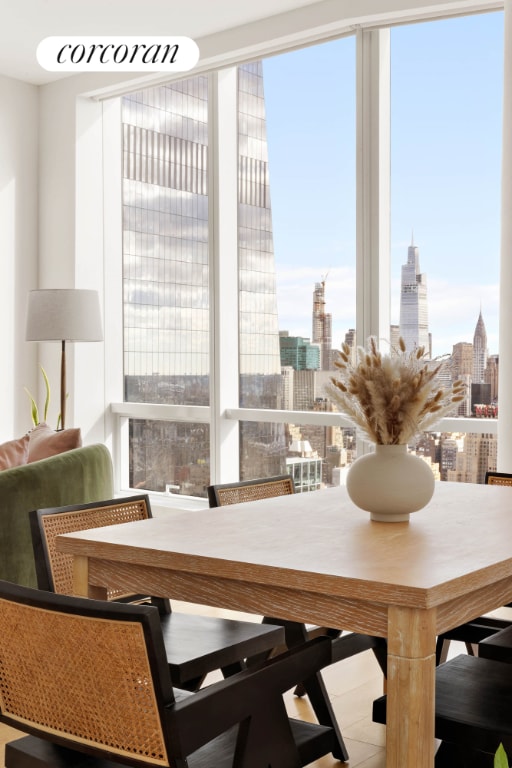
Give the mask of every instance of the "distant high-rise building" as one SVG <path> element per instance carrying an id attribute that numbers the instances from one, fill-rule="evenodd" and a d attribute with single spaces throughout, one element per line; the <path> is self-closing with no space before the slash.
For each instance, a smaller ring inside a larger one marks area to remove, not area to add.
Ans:
<path id="1" fill-rule="evenodd" d="M 480 311 L 474 334 L 473 343 L 473 383 L 477 384 L 484 382 L 484 372 L 487 365 L 488 350 L 487 349 L 487 337 L 486 330 L 481 311 Z"/>
<path id="2" fill-rule="evenodd" d="M 356 329 L 349 329 L 345 335 L 345 344 L 347 344 L 350 350 L 350 357 L 352 364 L 356 363 L 357 354 L 356 333 Z M 336 360 L 336 357 L 333 359 Z"/>
<path id="3" fill-rule="evenodd" d="M 485 433 L 467 433 L 464 442 L 464 447 L 463 451 L 457 453 L 456 467 L 455 470 L 447 470 L 447 481 L 478 483 L 484 483 L 485 479 L 485 475 L 487 471 L 496 471 L 497 461 L 497 440 L 496 435 Z"/>
<path id="4" fill-rule="evenodd" d="M 427 354 L 431 358 L 431 341 L 428 328 L 427 287 L 426 274 L 420 273 L 419 258 L 419 250 L 412 240 L 408 250 L 407 263 L 402 266 L 400 307 L 400 334 L 404 341 L 408 351 L 423 346 Z"/>
<path id="5" fill-rule="evenodd" d="M 484 379 L 486 383 L 490 384 L 491 390 L 491 402 L 495 404 L 498 400 L 499 365 L 499 355 L 495 354 L 487 358 L 487 365 L 484 374 Z"/>
<path id="6" fill-rule="evenodd" d="M 473 345 L 468 342 L 459 342 L 453 346 L 451 362 L 452 374 L 452 379 L 456 380 L 466 375 L 473 375 Z"/>
<path id="7" fill-rule="evenodd" d="M 313 295 L 312 339 L 312 343 L 320 345 L 321 355 L 320 359 L 321 365 L 321 370 L 329 370 L 332 366 L 332 315 L 325 312 L 325 278 L 321 283 L 316 283 Z"/>
<path id="8" fill-rule="evenodd" d="M 453 346 L 452 354 L 450 364 L 451 377 L 452 381 L 461 380 L 465 383 L 465 390 L 464 399 L 458 405 L 456 415 L 466 417 L 471 415 L 471 393 L 473 369 L 473 344 L 466 342 L 459 342 Z M 456 467 L 450 467 L 451 470 Z"/>
<path id="9" fill-rule="evenodd" d="M 316 344 L 312 344 L 310 340 L 302 337 L 290 336 L 287 331 L 281 331 L 279 335 L 281 366 L 290 366 L 297 370 L 316 370 L 320 368 L 320 347 Z"/>
<path id="10" fill-rule="evenodd" d="M 397 354 L 399 349 L 400 329 L 399 325 L 390 325 L 390 351 L 392 355 Z"/>

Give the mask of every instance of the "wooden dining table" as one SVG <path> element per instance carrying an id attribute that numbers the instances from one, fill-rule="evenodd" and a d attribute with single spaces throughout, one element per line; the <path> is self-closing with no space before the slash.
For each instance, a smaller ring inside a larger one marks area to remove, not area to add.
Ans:
<path id="1" fill-rule="evenodd" d="M 433 500 L 423 509 L 411 515 L 409 522 L 391 523 L 370 521 L 370 515 L 354 506 L 343 487 L 191 512 L 171 512 L 156 518 L 58 536 L 57 549 L 74 556 L 74 587 L 77 594 L 104 598 L 106 585 L 197 603 L 296 620 L 386 637 L 388 641 L 386 768 L 432 768 L 434 761 L 435 636 L 512 600 L 512 493 L 507 487 L 437 482 Z"/>

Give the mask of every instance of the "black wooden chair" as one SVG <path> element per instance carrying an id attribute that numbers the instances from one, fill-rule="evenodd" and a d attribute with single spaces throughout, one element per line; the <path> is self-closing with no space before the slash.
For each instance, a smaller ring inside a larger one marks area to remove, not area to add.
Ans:
<path id="1" fill-rule="evenodd" d="M 287 648 L 299 647 L 304 643 L 314 638 L 323 636 L 333 639 L 340 638 L 346 643 L 343 659 L 372 648 L 384 675 L 386 671 L 387 655 L 386 643 L 383 639 L 352 633 L 341 638 L 342 630 L 332 628 L 308 625 L 294 621 L 285 620 L 279 617 L 263 617 L 263 623 L 278 624 L 284 626 Z M 293 494 L 294 490 L 293 479 L 288 475 L 280 475 L 267 478 L 208 486 L 208 495 L 210 507 L 214 508 L 222 506 L 271 498 Z M 302 680 L 297 677 L 295 694 L 299 696 L 307 694 L 319 723 L 335 728 L 338 741 L 332 755 L 342 761 L 347 761 L 349 756 L 326 689 L 321 673 L 317 672 L 312 677 Z"/>
<path id="2" fill-rule="evenodd" d="M 108 585 L 108 599 L 127 602 L 151 602 L 158 607 L 173 685 L 189 690 L 197 690 L 208 673 L 220 668 L 226 677 L 244 668 L 246 658 L 260 655 L 267 657 L 279 643 L 284 643 L 284 629 L 277 625 L 262 625 L 258 622 L 233 620 L 172 611 L 170 600 L 139 595 L 126 595 L 114 585 Z M 57 508 L 35 510 L 30 513 L 30 520 L 38 586 L 41 589 L 69 595 L 73 595 L 73 557 L 56 551 L 56 538 L 59 534 L 145 519 L 152 516 L 148 495 L 139 496 Z"/>
<path id="3" fill-rule="evenodd" d="M 483 641 L 491 638 L 497 633 L 510 629 L 509 637 L 512 643 L 512 622 L 505 619 L 488 616 L 481 616 L 464 624 L 460 625 L 438 637 L 436 649 L 436 659 L 438 664 L 445 662 L 447 658 L 450 642 L 454 640 L 463 642 L 469 655 L 478 655 L 480 646 Z M 492 471 L 487 471 L 485 477 L 485 484 L 491 485 L 512 486 L 512 474 Z M 499 645 L 505 642 L 502 637 L 499 641 Z M 505 607 L 512 607 L 511 603 Z"/>
<path id="4" fill-rule="evenodd" d="M 512 757 L 512 666 L 483 658 L 462 654 L 436 668 L 435 736 L 442 741 L 437 751 L 435 762 L 436 768 L 493 768 L 495 752 L 502 742 L 509 757 Z M 386 697 L 382 696 L 373 703 L 373 720 L 380 723 L 386 723 Z"/>
<path id="5" fill-rule="evenodd" d="M 332 660 L 333 646 L 327 638 L 319 638 L 304 646 L 194 692 L 174 688 L 170 674 L 158 611 L 155 606 L 126 604 L 65 596 L 0 581 L 0 608 L 3 626 L 0 635 L 0 721 L 28 734 L 5 745 L 5 768 L 112 768 L 116 765 L 149 767 L 196 768 L 299 768 L 332 751 L 333 732 L 331 728 L 288 719 L 282 696 L 298 675 L 309 677 Z"/>

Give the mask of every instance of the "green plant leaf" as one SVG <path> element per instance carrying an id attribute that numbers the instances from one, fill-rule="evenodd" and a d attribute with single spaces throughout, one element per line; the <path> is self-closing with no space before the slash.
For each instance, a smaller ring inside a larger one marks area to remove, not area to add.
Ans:
<path id="1" fill-rule="evenodd" d="M 39 423 L 39 415 L 37 405 L 34 399 L 29 390 L 25 386 L 25 390 L 31 402 L 31 416 L 34 426 L 37 426 Z"/>
<path id="2" fill-rule="evenodd" d="M 502 743 L 501 742 L 495 754 L 494 763 L 494 768 L 509 768 L 509 764 L 508 761 L 507 756 Z"/>
<path id="3" fill-rule="evenodd" d="M 46 395 L 44 407 L 44 420 L 46 423 L 50 401 L 50 386 L 47 374 L 42 366 L 40 366 L 44 380 L 45 384 L 46 391 Z"/>

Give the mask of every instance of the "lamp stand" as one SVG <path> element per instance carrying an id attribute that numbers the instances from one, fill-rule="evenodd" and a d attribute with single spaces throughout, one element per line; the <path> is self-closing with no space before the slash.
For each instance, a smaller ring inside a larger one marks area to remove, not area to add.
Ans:
<path id="1" fill-rule="evenodd" d="M 66 399 L 66 363 L 65 340 L 61 340 L 61 378 L 60 403 L 61 429 L 65 429 L 65 421 Z"/>

